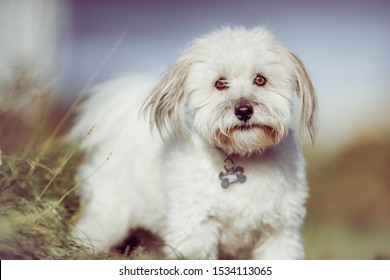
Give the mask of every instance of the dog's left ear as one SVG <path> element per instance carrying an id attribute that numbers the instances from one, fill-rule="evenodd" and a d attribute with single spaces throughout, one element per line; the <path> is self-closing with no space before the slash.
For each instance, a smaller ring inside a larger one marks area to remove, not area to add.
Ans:
<path id="1" fill-rule="evenodd" d="M 308 141 L 314 144 L 314 140 L 317 130 L 317 100 L 315 91 L 309 76 L 303 63 L 296 55 L 289 50 L 284 48 L 284 51 L 287 55 L 292 64 L 291 70 L 296 79 L 297 83 L 296 91 L 300 100 L 300 123 L 299 130 L 300 142 Z"/>
<path id="2" fill-rule="evenodd" d="M 151 91 L 143 106 L 143 110 L 149 115 L 149 119 L 153 126 L 156 126 L 162 138 L 165 139 L 173 134 L 180 139 L 186 138 L 189 134 L 187 126 L 185 122 L 186 118 L 184 114 L 185 108 L 185 84 L 192 61 L 189 57 L 181 57 L 174 65 L 173 64 L 160 81 Z"/>

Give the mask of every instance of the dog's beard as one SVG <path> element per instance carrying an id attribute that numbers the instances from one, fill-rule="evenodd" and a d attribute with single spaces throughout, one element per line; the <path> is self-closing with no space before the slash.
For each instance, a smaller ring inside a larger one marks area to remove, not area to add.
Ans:
<path id="1" fill-rule="evenodd" d="M 256 123 L 242 123 L 224 129 L 218 128 L 215 131 L 213 139 L 216 146 L 224 151 L 228 154 L 232 154 L 249 155 L 258 152 L 262 152 L 266 147 L 274 145 L 280 142 L 280 140 L 284 137 L 285 131 L 279 126 Z"/>

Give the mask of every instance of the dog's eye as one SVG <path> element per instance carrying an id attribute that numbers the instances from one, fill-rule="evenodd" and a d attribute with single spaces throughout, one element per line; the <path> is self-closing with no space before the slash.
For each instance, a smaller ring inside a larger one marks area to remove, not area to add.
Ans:
<path id="1" fill-rule="evenodd" d="M 261 75 L 257 75 L 254 80 L 254 84 L 258 85 L 256 86 L 261 86 L 261 87 L 263 86 L 267 83 L 267 79 L 263 76 Z"/>
<path id="2" fill-rule="evenodd" d="M 217 80 L 214 85 L 216 89 L 221 90 L 223 90 L 229 88 L 228 83 L 228 82 L 225 78 L 221 78 Z"/>

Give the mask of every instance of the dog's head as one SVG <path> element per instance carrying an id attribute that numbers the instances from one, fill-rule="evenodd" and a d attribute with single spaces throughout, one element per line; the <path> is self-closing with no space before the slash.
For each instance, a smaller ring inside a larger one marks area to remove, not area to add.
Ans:
<path id="1" fill-rule="evenodd" d="M 151 120 L 156 125 L 163 137 L 173 133 L 178 137 L 186 139 L 195 131 L 212 145 L 222 149 L 229 154 L 249 154 L 263 149 L 268 146 L 278 144 L 287 134 L 289 129 L 295 91 L 300 98 L 300 118 L 299 137 L 302 141 L 306 140 L 313 141 L 315 133 L 316 97 L 312 84 L 302 63 L 293 53 L 276 42 L 264 28 L 247 29 L 226 27 L 193 42 L 187 51 L 169 70 L 152 91 L 143 108 L 150 113 Z"/>

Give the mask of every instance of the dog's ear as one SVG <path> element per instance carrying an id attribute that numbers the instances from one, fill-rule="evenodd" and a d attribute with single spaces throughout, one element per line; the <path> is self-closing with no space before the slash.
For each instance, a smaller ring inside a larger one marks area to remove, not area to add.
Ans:
<path id="1" fill-rule="evenodd" d="M 156 126 L 162 138 L 165 139 L 173 133 L 177 138 L 182 139 L 189 136 L 188 128 L 185 122 L 186 117 L 184 113 L 185 109 L 185 85 L 190 66 L 192 64 L 192 60 L 188 57 L 182 57 L 174 64 L 168 70 L 157 85 L 152 89 L 149 96 L 146 100 L 143 106 L 143 110 L 148 115 L 149 119 L 153 126 Z"/>
<path id="2" fill-rule="evenodd" d="M 296 79 L 297 85 L 296 91 L 300 100 L 300 120 L 299 131 L 300 141 L 308 141 L 313 143 L 317 130 L 317 100 L 315 90 L 313 86 L 309 76 L 303 63 L 296 55 L 287 49 L 284 50 L 292 64 L 291 70 Z"/>

